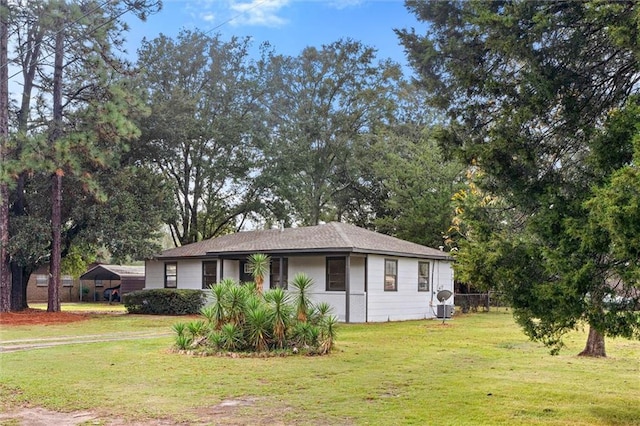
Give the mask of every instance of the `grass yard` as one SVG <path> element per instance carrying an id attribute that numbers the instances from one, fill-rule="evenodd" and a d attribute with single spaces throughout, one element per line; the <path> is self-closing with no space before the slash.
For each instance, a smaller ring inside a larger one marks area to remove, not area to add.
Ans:
<path id="1" fill-rule="evenodd" d="M 588 359 L 576 357 L 586 341 L 586 332 L 577 332 L 568 337 L 567 346 L 559 356 L 550 356 L 546 348 L 526 340 L 507 311 L 459 316 L 444 325 L 438 320 L 340 326 L 336 350 L 326 357 L 250 358 L 191 357 L 167 352 L 173 341 L 169 335 L 146 339 L 79 344 L 0 354 L 0 409 L 5 412 L 26 404 L 58 411 L 92 411 L 107 425 L 112 418 L 124 422 L 150 422 L 161 419 L 163 425 L 181 422 L 196 424 L 348 424 L 395 425 L 399 424 L 478 425 L 623 425 L 640 424 L 640 342 L 621 339 L 607 339 L 609 359 Z M 1 342 L 46 338 L 146 331 L 164 333 L 183 318 L 122 315 L 94 315 L 90 319 L 65 325 L 5 327 L 0 332 Z"/>
<path id="2" fill-rule="evenodd" d="M 98 302 L 68 303 L 61 303 L 61 310 L 64 312 L 77 312 L 114 313 L 126 313 L 126 309 L 123 304 L 119 303 Z M 47 310 L 47 303 L 30 303 L 29 306 L 34 309 Z"/>

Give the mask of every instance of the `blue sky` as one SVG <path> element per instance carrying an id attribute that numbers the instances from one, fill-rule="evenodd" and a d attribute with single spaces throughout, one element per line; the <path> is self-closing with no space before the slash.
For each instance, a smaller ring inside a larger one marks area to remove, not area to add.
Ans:
<path id="1" fill-rule="evenodd" d="M 319 46 L 344 38 L 351 38 L 378 49 L 378 59 L 389 58 L 407 67 L 406 57 L 393 28 L 425 28 L 405 9 L 403 0 L 164 0 L 163 10 L 157 14 L 150 16 L 145 23 L 130 17 L 131 32 L 127 35 L 129 54 L 135 58 L 135 51 L 143 38 L 152 39 L 161 33 L 173 37 L 182 29 L 198 29 L 221 34 L 225 40 L 233 36 L 251 36 L 256 46 L 268 40 L 277 53 L 296 55 L 306 46 Z"/>

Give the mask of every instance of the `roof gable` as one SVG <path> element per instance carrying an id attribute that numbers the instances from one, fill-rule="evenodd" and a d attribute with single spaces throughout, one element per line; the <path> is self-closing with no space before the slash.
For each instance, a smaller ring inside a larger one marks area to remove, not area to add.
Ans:
<path id="1" fill-rule="evenodd" d="M 335 222 L 321 225 L 295 228 L 274 229 L 238 232 L 164 251 L 155 257 L 159 259 L 174 258 L 215 256 L 235 254 L 249 254 L 258 252 L 271 253 L 283 253 L 346 252 L 380 254 L 441 259 L 450 259 L 449 255 L 445 252 L 358 227 L 350 224 Z"/>
<path id="2" fill-rule="evenodd" d="M 119 280 L 123 278 L 145 278 L 145 266 L 108 265 L 106 264 L 98 264 L 79 277 L 82 280 L 101 279 L 106 280 Z"/>

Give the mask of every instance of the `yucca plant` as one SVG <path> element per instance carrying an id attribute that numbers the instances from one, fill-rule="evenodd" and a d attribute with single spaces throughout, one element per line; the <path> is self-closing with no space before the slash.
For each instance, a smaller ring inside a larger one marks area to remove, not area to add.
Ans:
<path id="1" fill-rule="evenodd" d="M 198 320 L 190 322 L 187 325 L 187 329 L 193 339 L 196 339 L 197 337 L 201 337 L 204 333 L 206 329 L 205 322 L 201 320 Z"/>
<path id="2" fill-rule="evenodd" d="M 247 300 L 251 290 L 239 285 L 234 285 L 229 288 L 225 298 L 225 306 L 228 322 L 235 324 L 240 325 L 244 322 L 245 309 Z"/>
<path id="3" fill-rule="evenodd" d="M 183 336 L 185 331 L 187 327 L 185 323 L 179 322 L 181 323 L 174 323 L 172 327 L 173 331 L 178 335 L 176 336 Z"/>
<path id="4" fill-rule="evenodd" d="M 235 351 L 239 350 L 243 347 L 244 343 L 243 336 L 243 332 L 241 327 L 233 323 L 227 323 L 222 326 L 220 330 L 221 339 L 221 347 L 228 351 Z"/>
<path id="5" fill-rule="evenodd" d="M 248 264 L 256 285 L 256 289 L 259 294 L 263 294 L 264 278 L 269 272 L 270 262 L 270 258 L 268 255 L 261 253 L 256 253 L 248 256 Z"/>
<path id="6" fill-rule="evenodd" d="M 325 302 L 321 302 L 314 305 L 310 308 L 311 313 L 309 317 L 309 321 L 313 324 L 318 325 L 326 318 L 332 313 L 333 309 L 329 303 Z"/>
<path id="7" fill-rule="evenodd" d="M 318 340 L 320 333 L 319 327 L 316 326 L 307 322 L 297 322 L 293 328 L 292 335 L 292 339 L 294 343 L 298 346 L 306 348 L 316 348 L 318 344 Z"/>
<path id="8" fill-rule="evenodd" d="M 226 303 L 227 295 L 230 289 L 237 286 L 233 280 L 229 279 L 224 279 L 210 288 L 210 292 L 211 294 L 212 302 L 209 306 L 211 309 L 211 323 L 215 329 L 219 329 L 227 321 L 227 314 Z"/>
<path id="9" fill-rule="evenodd" d="M 247 340 L 247 344 L 257 351 L 266 351 L 268 348 L 271 331 L 271 319 L 266 309 L 262 306 L 258 306 L 258 307 L 248 310 L 246 314 L 246 320 L 245 325 Z"/>
<path id="10" fill-rule="evenodd" d="M 303 273 L 297 273 L 294 277 L 290 284 L 295 289 L 294 298 L 294 302 L 296 307 L 297 317 L 298 321 L 306 322 L 308 317 L 308 312 L 311 305 L 310 294 L 313 284 L 313 280 L 307 275 Z"/>
<path id="11" fill-rule="evenodd" d="M 216 324 L 216 310 L 213 305 L 209 305 L 204 307 L 200 309 L 200 315 L 205 318 L 208 327 L 214 329 Z"/>
<path id="12" fill-rule="evenodd" d="M 176 336 L 175 341 L 176 347 L 180 350 L 185 350 L 192 344 L 193 340 L 190 336 L 183 334 Z"/>
<path id="13" fill-rule="evenodd" d="M 208 342 L 217 350 L 222 349 L 224 344 L 224 339 L 222 334 L 220 330 L 215 330 L 211 332 L 210 332 L 208 336 Z"/>
<path id="14" fill-rule="evenodd" d="M 260 298 L 257 294 L 253 293 L 249 293 L 247 296 L 245 303 L 245 312 L 256 309 L 262 307 L 264 302 Z"/>
<path id="15" fill-rule="evenodd" d="M 318 350 L 320 354 L 326 354 L 330 352 L 333 347 L 336 336 L 336 329 L 338 325 L 338 318 L 335 316 L 329 315 L 322 320 L 320 324 L 320 337 L 319 346 Z"/>
<path id="16" fill-rule="evenodd" d="M 281 288 L 277 288 L 268 291 L 264 294 L 264 298 L 269 307 L 269 312 L 271 316 L 271 320 L 273 327 L 273 340 L 277 348 L 284 348 L 286 341 L 286 336 L 293 312 L 293 309 L 289 303 L 290 295 Z"/>

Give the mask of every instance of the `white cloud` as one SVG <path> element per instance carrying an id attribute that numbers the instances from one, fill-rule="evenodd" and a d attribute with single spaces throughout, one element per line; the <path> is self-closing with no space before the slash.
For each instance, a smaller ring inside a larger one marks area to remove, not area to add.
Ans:
<path id="1" fill-rule="evenodd" d="M 291 0 L 261 0 L 239 1 L 232 0 L 230 4 L 230 9 L 238 14 L 229 21 L 229 24 L 236 26 L 241 25 L 277 27 L 281 27 L 289 22 L 287 20 L 278 15 L 281 9 L 287 6 Z"/>
<path id="2" fill-rule="evenodd" d="M 346 9 L 346 8 L 358 6 L 364 3 L 364 0 L 333 0 L 329 2 L 329 5 L 334 8 L 339 10 Z"/>
<path id="3" fill-rule="evenodd" d="M 205 20 L 203 21 L 208 22 L 210 23 L 215 21 L 216 17 L 216 16 L 214 13 L 210 12 L 204 12 L 200 14 L 200 19 Z"/>

